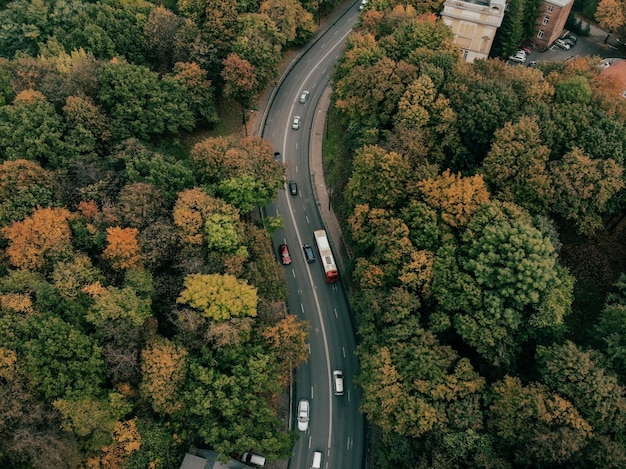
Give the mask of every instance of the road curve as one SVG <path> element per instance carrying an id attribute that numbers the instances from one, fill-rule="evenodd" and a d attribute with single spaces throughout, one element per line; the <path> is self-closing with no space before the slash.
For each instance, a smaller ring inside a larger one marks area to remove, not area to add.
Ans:
<path id="1" fill-rule="evenodd" d="M 310 148 L 321 150 L 318 145 L 310 145 L 313 130 L 316 114 L 326 112 L 318 106 L 330 79 L 332 68 L 359 13 L 357 2 L 338 13 L 328 26 L 294 61 L 281 79 L 271 96 L 261 124 L 261 135 L 270 141 L 287 166 L 287 177 L 298 182 L 298 194 L 294 196 L 287 191 L 280 191 L 277 203 L 267 208 L 267 215 L 281 214 L 285 228 L 276 232 L 273 239 L 275 248 L 284 243 L 289 246 L 293 262 L 285 267 L 289 311 L 310 322 L 309 341 L 309 360 L 297 370 L 292 403 L 304 398 L 310 401 L 311 408 L 309 430 L 301 433 L 289 463 L 289 469 L 310 469 L 314 451 L 323 452 L 323 469 L 361 469 L 363 465 L 363 452 L 364 420 L 358 410 L 360 394 L 351 382 L 359 367 L 355 354 L 355 337 L 346 296 L 340 283 L 326 285 L 319 259 L 312 263 L 306 263 L 302 249 L 304 243 L 314 246 L 313 231 L 326 228 L 319 209 L 324 210 L 316 199 L 311 176 L 312 172 L 321 173 L 321 154 L 309 155 Z M 345 392 L 343 396 L 334 396 L 331 375 L 336 368 L 342 370 L 345 377 Z M 306 103 L 299 103 L 299 97 L 304 89 L 311 92 Z M 293 116 L 301 116 L 300 129 L 292 129 Z M 291 428 L 297 428 L 293 417 Z M 319 184 L 320 178 L 314 180 Z"/>

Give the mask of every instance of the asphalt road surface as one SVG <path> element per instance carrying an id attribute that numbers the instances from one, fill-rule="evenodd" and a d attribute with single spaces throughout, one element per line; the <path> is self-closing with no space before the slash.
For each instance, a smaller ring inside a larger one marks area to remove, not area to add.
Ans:
<path id="1" fill-rule="evenodd" d="M 358 362 L 355 355 L 355 339 L 345 294 L 340 283 L 326 284 L 312 231 L 324 228 L 313 192 L 309 167 L 309 143 L 311 136 L 311 126 L 319 100 L 330 79 L 332 68 L 359 13 L 357 2 L 327 28 L 327 30 L 298 57 L 287 74 L 281 81 L 269 105 L 262 135 L 271 142 L 287 167 L 287 178 L 298 182 L 298 195 L 291 195 L 288 190 L 280 191 L 277 203 L 267 208 L 267 215 L 281 214 L 285 228 L 276 232 L 273 240 L 276 253 L 280 244 L 287 243 L 293 263 L 285 267 L 288 291 L 288 310 L 310 323 L 308 361 L 297 370 L 292 401 L 294 407 L 291 428 L 296 428 L 295 406 L 300 399 L 308 399 L 311 407 L 309 429 L 301 433 L 289 463 L 289 469 L 310 469 L 314 451 L 323 452 L 323 469 L 361 469 L 363 465 L 364 422 L 359 410 L 359 392 L 351 381 L 358 369 Z M 343 396 L 333 395 L 332 370 L 342 370 L 345 377 L 345 391 Z M 306 263 L 302 247 L 305 243 L 314 247 L 316 262 Z M 305 104 L 298 102 L 303 90 L 311 92 Z M 293 116 L 301 117 L 299 130 L 292 129 Z"/>

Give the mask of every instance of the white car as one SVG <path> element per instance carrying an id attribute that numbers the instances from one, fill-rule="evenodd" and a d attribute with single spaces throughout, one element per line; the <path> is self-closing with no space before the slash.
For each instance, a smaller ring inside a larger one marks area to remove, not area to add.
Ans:
<path id="1" fill-rule="evenodd" d="M 564 41 L 560 39 L 557 39 L 554 44 L 559 47 L 565 50 L 569 50 L 570 49 L 570 45 Z"/>
<path id="2" fill-rule="evenodd" d="M 297 130 L 299 129 L 300 125 L 300 116 L 295 116 L 293 119 L 292 125 L 292 129 Z"/>
<path id="3" fill-rule="evenodd" d="M 310 409 L 309 404 L 309 400 L 303 399 L 299 401 L 298 408 L 298 430 L 303 432 L 308 429 L 309 421 L 309 411 Z"/>
<path id="4" fill-rule="evenodd" d="M 343 374 L 341 370 L 334 370 L 333 373 L 334 395 L 340 396 L 344 394 L 344 378 Z"/>
<path id="5" fill-rule="evenodd" d="M 367 4 L 367 0 L 362 0 L 360 5 L 359 6 L 359 10 L 363 10 L 364 8 Z"/>
<path id="6" fill-rule="evenodd" d="M 526 54 L 524 51 L 520 51 L 516 53 L 516 54 L 509 57 L 509 60 L 513 62 L 522 63 L 526 61 Z"/>
<path id="7" fill-rule="evenodd" d="M 304 90 L 301 95 L 299 99 L 299 102 L 303 104 L 306 103 L 307 100 L 309 95 L 309 91 L 305 90 Z"/>

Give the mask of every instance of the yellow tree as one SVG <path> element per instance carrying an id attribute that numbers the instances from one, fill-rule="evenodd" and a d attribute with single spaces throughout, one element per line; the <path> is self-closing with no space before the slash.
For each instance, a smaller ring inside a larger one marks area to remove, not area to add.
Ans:
<path id="1" fill-rule="evenodd" d="M 5 251 L 11 264 L 19 269 L 38 270 L 44 268 L 48 262 L 55 260 L 71 251 L 71 231 L 68 221 L 72 215 L 66 208 L 43 208 L 34 211 L 33 215 L 2 229 L 3 236 L 8 239 L 9 245 Z"/>
<path id="2" fill-rule="evenodd" d="M 120 270 L 125 269 L 135 269 L 141 266 L 140 248 L 137 239 L 138 230 L 135 228 L 129 228 L 111 227 L 107 229 L 107 241 L 108 245 L 103 253 L 103 257 L 109 261 L 114 269 Z"/>
<path id="3" fill-rule="evenodd" d="M 200 311 L 205 317 L 217 321 L 222 321 L 235 317 L 248 316 L 253 317 L 257 315 L 257 289 L 249 284 L 244 280 L 240 280 L 231 275 L 209 274 L 193 274 L 185 276 L 184 289 L 177 300 L 178 303 L 186 304 Z"/>
<path id="4" fill-rule="evenodd" d="M 165 338 L 157 337 L 141 352 L 141 362 L 142 380 L 140 386 L 140 391 L 144 397 L 150 401 L 155 412 L 170 414 L 182 408 L 182 402 L 179 397 L 179 389 L 185 377 L 187 351 L 182 347 L 177 345 Z"/>
<path id="5" fill-rule="evenodd" d="M 611 33 L 618 30 L 620 28 L 626 23 L 625 6 L 624 1 L 614 0 L 601 0 L 596 9 L 595 18 L 603 29 L 607 30 Z"/>
<path id="6" fill-rule="evenodd" d="M 447 169 L 438 178 L 426 179 L 417 184 L 426 203 L 439 211 L 444 222 L 453 227 L 458 227 L 466 225 L 476 209 L 490 199 L 483 177 L 479 175 L 468 177 L 453 174 Z"/>

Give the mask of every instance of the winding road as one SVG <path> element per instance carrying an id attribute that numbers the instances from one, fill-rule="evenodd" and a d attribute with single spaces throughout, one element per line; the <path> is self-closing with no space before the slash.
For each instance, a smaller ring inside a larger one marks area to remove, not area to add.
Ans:
<path id="1" fill-rule="evenodd" d="M 298 194 L 294 196 L 287 191 L 280 191 L 277 203 L 266 208 L 267 215 L 281 214 L 285 228 L 276 232 L 273 239 L 275 250 L 282 243 L 288 244 L 293 262 L 285 267 L 288 291 L 288 310 L 310 323 L 309 340 L 309 360 L 296 371 L 292 401 L 294 407 L 300 399 L 308 399 L 311 407 L 309 429 L 301 433 L 289 463 L 289 469 L 310 469 L 314 451 L 323 452 L 323 469 L 359 469 L 363 468 L 364 430 L 363 416 L 358 411 L 360 394 L 351 381 L 359 367 L 355 352 L 355 337 L 346 296 L 341 283 L 326 284 L 319 258 L 313 263 L 306 263 L 302 247 L 305 243 L 315 246 L 313 231 L 325 228 L 312 188 L 309 153 L 313 122 L 321 97 L 330 80 L 330 73 L 359 14 L 357 2 L 348 9 L 343 11 L 298 57 L 281 80 L 270 101 L 262 127 L 261 135 L 270 141 L 287 166 L 287 178 L 298 182 Z M 345 391 L 343 396 L 334 396 L 332 382 L 332 370 L 342 370 L 345 377 Z M 303 89 L 311 92 L 305 105 L 298 101 Z M 290 126 L 295 115 L 301 117 L 300 129 L 295 130 Z M 295 428 L 295 408 L 293 411 L 291 428 Z"/>

